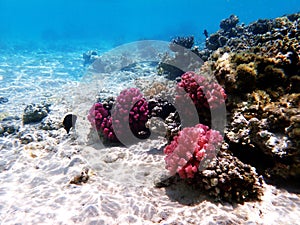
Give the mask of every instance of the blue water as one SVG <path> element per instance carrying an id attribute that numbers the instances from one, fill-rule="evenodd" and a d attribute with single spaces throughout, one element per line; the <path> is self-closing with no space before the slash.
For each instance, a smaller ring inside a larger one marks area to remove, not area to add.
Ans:
<path id="1" fill-rule="evenodd" d="M 189 0 L 182 1 L 174 0 L 98 0 L 28 0 L 24 1 L 20 0 L 0 0 L 0 42 L 11 42 L 18 41 L 22 44 L 26 43 L 30 46 L 34 46 L 38 43 L 65 41 L 69 42 L 74 40 L 88 42 L 109 42 L 114 46 L 132 41 L 147 39 L 164 40 L 168 41 L 171 38 L 178 35 L 194 35 L 200 42 L 204 40 L 203 31 L 206 28 L 210 34 L 217 31 L 219 27 L 220 20 L 228 17 L 232 14 L 239 16 L 240 21 L 247 24 L 261 18 L 272 18 L 296 12 L 300 10 L 300 4 L 299 0 L 289 0 L 285 1 L 279 0 L 217 0 L 213 1 Z"/>
<path id="2" fill-rule="evenodd" d="M 63 85 L 78 81 L 84 76 L 86 69 L 83 64 L 82 53 L 94 48 L 100 54 L 121 45 L 142 40 L 149 40 L 168 41 L 177 36 L 193 35 L 197 44 L 203 45 L 205 38 L 203 34 L 205 28 L 210 34 L 217 31 L 221 20 L 227 18 L 232 14 L 238 15 L 241 23 L 247 24 L 262 18 L 273 18 L 300 11 L 300 0 L 281 1 L 277 0 L 220 0 L 212 1 L 190 0 L 183 1 L 173 0 L 90 0 L 0 0 L 0 97 L 9 98 L 9 103 L 0 105 L 0 111 L 12 111 L 21 110 L 26 104 L 51 96 Z"/>

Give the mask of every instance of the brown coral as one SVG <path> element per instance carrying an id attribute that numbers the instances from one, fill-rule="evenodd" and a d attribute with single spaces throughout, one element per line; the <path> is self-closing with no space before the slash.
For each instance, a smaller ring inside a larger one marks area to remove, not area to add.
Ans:
<path id="1" fill-rule="evenodd" d="M 210 162 L 207 168 L 199 173 L 196 179 L 198 179 L 198 182 L 209 194 L 217 199 L 232 202 L 243 202 L 249 200 L 253 200 L 260 199 L 263 193 L 263 185 L 262 180 L 257 174 L 254 168 L 249 165 L 245 164 L 235 157 L 225 151 L 220 151 L 215 159 Z"/>

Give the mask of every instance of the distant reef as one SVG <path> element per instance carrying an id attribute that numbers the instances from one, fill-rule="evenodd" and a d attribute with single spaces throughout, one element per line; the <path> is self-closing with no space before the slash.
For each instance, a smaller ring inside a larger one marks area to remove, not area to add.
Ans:
<path id="1" fill-rule="evenodd" d="M 239 19 L 235 14 L 221 21 L 220 28 L 217 32 L 207 36 L 204 49 L 190 44 L 193 39 L 186 37 L 177 38 L 171 41 L 170 49 L 175 52 L 175 56 L 166 55 L 158 67 L 159 74 L 167 74 L 167 78 L 180 80 L 181 71 L 175 70 L 171 65 L 176 65 L 176 60 L 184 61 L 184 55 L 172 45 L 176 44 L 186 47 L 200 57 L 205 62 L 201 68 L 196 64 L 191 63 L 186 66 L 200 75 L 208 75 L 216 79 L 224 89 L 227 96 L 226 105 L 228 116 L 228 122 L 225 134 L 225 141 L 228 145 L 228 150 L 245 163 L 252 165 L 267 179 L 274 180 L 296 180 L 300 178 L 300 44 L 300 12 L 272 19 L 260 19 L 248 25 L 243 24 L 239 25 Z"/>

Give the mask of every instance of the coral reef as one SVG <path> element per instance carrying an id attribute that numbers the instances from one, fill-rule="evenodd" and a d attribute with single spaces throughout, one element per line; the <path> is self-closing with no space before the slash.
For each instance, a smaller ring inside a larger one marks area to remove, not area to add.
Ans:
<path id="1" fill-rule="evenodd" d="M 151 117 L 159 117 L 164 120 L 171 114 L 169 113 L 174 113 L 176 110 L 175 106 L 168 101 L 160 98 L 153 98 L 148 101 L 148 102 L 150 114 Z"/>
<path id="2" fill-rule="evenodd" d="M 235 15 L 231 15 L 229 18 L 225 19 L 223 19 L 220 23 L 220 28 L 224 30 L 225 32 L 229 31 L 229 30 L 234 28 L 239 22 L 239 18 Z"/>
<path id="3" fill-rule="evenodd" d="M 176 134 L 180 131 L 182 127 L 186 127 L 193 126 L 199 123 L 199 122 L 209 126 L 211 125 L 211 110 L 217 110 L 220 106 L 224 105 L 226 95 L 222 87 L 215 82 L 193 72 L 187 72 L 181 76 L 181 81 L 177 84 L 175 88 L 172 85 L 171 90 L 166 90 L 162 93 L 158 91 L 163 89 L 162 83 L 153 83 L 154 88 L 144 89 L 145 91 L 155 89 L 150 93 L 158 93 L 158 95 L 151 95 L 148 97 L 149 115 L 151 118 L 158 117 L 163 121 L 153 120 L 146 126 L 151 129 L 151 126 L 156 129 L 157 127 L 166 128 L 166 137 L 168 141 L 171 141 Z M 168 95 L 165 92 L 168 92 L 172 94 L 172 98 Z M 164 126 L 161 126 L 161 122 L 165 122 Z M 155 88 L 158 84 L 159 90 Z M 160 124 L 155 125 L 155 121 Z"/>
<path id="4" fill-rule="evenodd" d="M 225 93 L 223 88 L 217 83 L 201 75 L 197 74 L 193 72 L 187 72 L 181 76 L 181 81 L 177 84 L 176 105 L 182 110 L 181 114 L 185 115 L 185 118 L 182 118 L 183 122 L 188 126 L 192 126 L 195 125 L 193 119 L 194 110 L 191 107 L 195 108 L 198 115 L 197 121 L 206 125 L 211 126 L 211 110 L 218 110 L 222 106 L 223 106 L 227 97 Z M 188 101 L 192 101 L 193 106 L 188 107 Z"/>
<path id="5" fill-rule="evenodd" d="M 204 51 L 208 57 L 216 50 L 221 47 L 225 47 L 231 52 L 235 52 L 239 50 L 247 50 L 250 48 L 254 48 L 259 51 L 263 51 L 265 54 L 272 53 L 270 54 L 279 53 L 279 58 L 282 57 L 288 59 L 297 60 L 297 50 L 299 54 L 299 47 L 297 39 L 299 38 L 299 13 L 296 13 L 282 17 L 271 19 L 258 20 L 248 25 L 238 25 L 239 18 L 233 14 L 227 19 L 221 21 L 220 26 L 220 30 L 210 36 L 206 41 L 206 51 Z"/>
<path id="6" fill-rule="evenodd" d="M 180 131 L 182 126 L 180 118 L 178 113 L 176 110 L 175 106 L 167 100 L 159 98 L 151 98 L 148 102 L 149 108 L 149 112 L 150 118 L 149 123 L 146 124 L 148 128 L 152 131 L 156 130 L 156 134 L 157 133 L 165 137 L 169 141 L 171 141 L 176 134 Z"/>
<path id="7" fill-rule="evenodd" d="M 178 173 L 181 178 L 193 178 L 196 173 L 202 168 L 205 161 L 213 158 L 216 154 L 221 143 L 223 139 L 220 133 L 214 130 L 210 130 L 206 125 L 199 124 L 194 127 L 185 128 L 179 132 L 178 136 L 175 136 L 173 141 L 165 147 L 164 152 L 167 156 L 165 158 L 166 163 L 166 167 L 172 175 Z"/>
<path id="8" fill-rule="evenodd" d="M 162 99 L 167 100 L 171 103 L 174 103 L 176 92 L 177 81 L 169 80 L 163 77 L 159 77 L 158 79 L 157 77 L 154 79 L 139 78 L 135 80 L 135 84 L 138 89 L 140 89 L 144 96 L 147 100 L 155 98 L 156 99 Z"/>
<path id="9" fill-rule="evenodd" d="M 273 19 L 259 20 L 247 26 L 240 26 L 235 23 L 228 29 L 224 27 L 224 23 L 219 31 L 208 38 L 206 47 L 211 51 L 210 58 L 201 69 L 203 73 L 213 70 L 213 75 L 223 87 L 228 95 L 227 108 L 229 112 L 229 124 L 225 133 L 225 139 L 229 144 L 232 152 L 246 162 L 256 166 L 267 177 L 282 177 L 286 179 L 300 176 L 299 162 L 300 154 L 298 120 L 297 120 L 300 110 L 299 98 L 300 50 L 299 46 L 300 38 L 300 13 Z M 265 159 L 265 165 L 259 165 L 255 160 L 255 156 Z M 212 40 L 218 35 L 217 45 Z"/>
<path id="10" fill-rule="evenodd" d="M 174 51 L 172 52 L 177 52 L 182 50 L 182 48 L 178 48 L 178 46 L 179 46 L 183 47 L 187 49 L 191 49 L 194 44 L 194 37 L 192 36 L 189 36 L 185 37 L 177 37 L 172 40 L 171 41 L 170 46 L 170 50 Z"/>
<path id="11" fill-rule="evenodd" d="M 225 103 L 226 95 L 224 89 L 217 83 L 210 81 L 206 78 L 193 72 L 187 72 L 181 76 L 181 80 L 178 84 L 178 96 L 176 96 L 176 101 L 181 97 L 187 93 L 192 100 L 196 108 L 198 112 L 203 108 L 207 108 L 214 109 L 220 107 L 220 105 Z"/>
<path id="12" fill-rule="evenodd" d="M 205 191 L 216 200 L 220 201 L 235 202 L 241 203 L 245 201 L 254 200 L 259 200 L 263 194 L 263 182 L 262 177 L 259 177 L 254 167 L 244 163 L 234 156 L 228 151 L 228 146 L 225 142 L 221 145 L 223 139 L 219 132 L 211 129 L 204 125 L 199 124 L 194 127 L 184 128 L 174 139 L 170 144 L 165 147 L 164 152 L 167 156 L 165 157 L 166 167 L 172 175 L 178 174 L 180 178 L 187 179 L 188 182 Z M 171 183 L 176 183 L 176 179 L 173 177 L 164 176 L 155 182 L 157 187 L 168 185 Z"/>

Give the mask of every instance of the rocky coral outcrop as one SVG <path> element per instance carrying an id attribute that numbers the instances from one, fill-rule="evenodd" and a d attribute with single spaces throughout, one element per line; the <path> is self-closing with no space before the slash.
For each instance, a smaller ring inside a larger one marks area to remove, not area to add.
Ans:
<path id="1" fill-rule="evenodd" d="M 20 123 L 21 119 L 19 117 L 15 116 L 16 117 L 11 116 L 3 118 L 0 122 L 0 137 L 11 135 L 17 134 L 18 130 L 19 131 L 21 123 L 20 125 Z"/>
<path id="2" fill-rule="evenodd" d="M 250 200 L 259 200 L 263 194 L 263 184 L 262 177 L 259 177 L 254 167 L 247 164 L 245 164 L 236 157 L 227 152 L 222 150 L 223 151 L 219 151 L 217 157 L 211 160 L 208 165 L 204 170 L 200 171 L 195 178 L 198 184 L 208 192 L 208 194 L 216 199 L 221 200 L 232 202 L 242 202 Z"/>
<path id="3" fill-rule="evenodd" d="M 199 56 L 198 47 L 196 46 L 193 47 L 194 43 L 194 36 L 189 36 L 187 37 L 177 37 L 172 40 L 169 46 L 170 50 L 174 52 L 174 56 L 168 55 L 170 54 L 165 54 L 162 59 L 158 66 L 158 73 L 166 75 L 168 79 L 173 80 L 179 77 L 183 74 L 188 71 L 194 71 L 200 67 L 203 63 L 203 60 Z"/>
<path id="4" fill-rule="evenodd" d="M 30 104 L 25 107 L 23 117 L 23 123 L 26 124 L 39 122 L 44 118 L 47 116 L 50 111 L 50 104 L 43 102 L 45 103 L 35 104 Z"/>
<path id="5" fill-rule="evenodd" d="M 229 113 L 229 124 L 225 133 L 225 139 L 231 145 L 230 149 L 242 159 L 253 165 L 257 166 L 252 157 L 247 159 L 247 150 L 264 157 L 269 162 L 267 166 L 263 166 L 263 175 L 274 177 L 279 176 L 286 179 L 300 176 L 299 162 L 300 154 L 298 119 L 300 107 L 299 85 L 300 63 L 300 50 L 299 46 L 300 38 L 300 13 L 273 19 L 259 20 L 247 26 L 240 26 L 234 23 L 225 29 L 225 25 L 230 23 L 230 19 L 222 24 L 222 29 L 208 38 L 206 47 L 211 50 L 210 60 L 202 67 L 202 72 L 212 71 L 213 75 L 224 88 L 228 97 L 227 106 Z M 217 35 L 217 41 L 214 40 Z"/>

